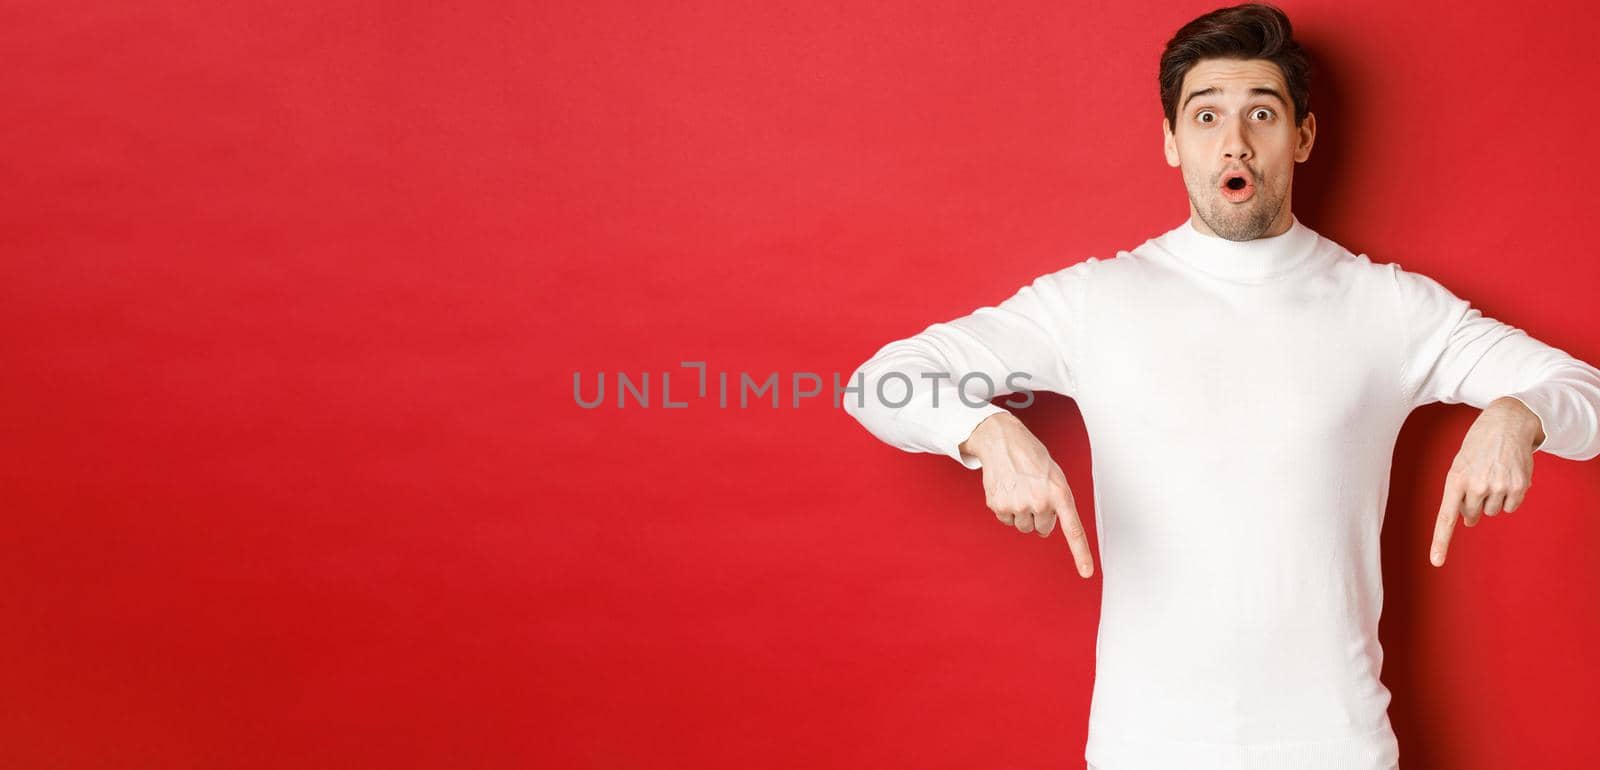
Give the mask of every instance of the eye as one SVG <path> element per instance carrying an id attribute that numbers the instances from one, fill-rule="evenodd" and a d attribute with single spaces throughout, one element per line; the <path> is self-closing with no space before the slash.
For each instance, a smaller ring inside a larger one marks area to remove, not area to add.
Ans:
<path id="1" fill-rule="evenodd" d="M 1265 113 L 1267 117 L 1261 118 L 1263 120 L 1271 119 L 1274 114 L 1271 109 L 1262 107 L 1263 108 L 1258 108 L 1252 112 L 1252 117 Z"/>
<path id="2" fill-rule="evenodd" d="M 1203 119 L 1205 116 L 1210 115 L 1214 116 L 1216 114 L 1208 109 L 1207 110 L 1203 110 L 1196 114 L 1195 118 L 1198 122 L 1205 123 L 1211 123 L 1216 121 L 1214 120 L 1207 120 Z"/>

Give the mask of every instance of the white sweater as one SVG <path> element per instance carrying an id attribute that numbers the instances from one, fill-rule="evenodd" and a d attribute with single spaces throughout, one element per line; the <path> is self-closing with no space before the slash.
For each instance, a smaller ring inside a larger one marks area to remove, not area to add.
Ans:
<path id="1" fill-rule="evenodd" d="M 1392 770 L 1399 750 L 1387 713 L 1390 694 L 1379 678 L 1384 655 L 1377 636 L 1382 600 L 1380 537 L 1395 439 L 1410 411 L 1431 402 L 1486 404 L 1513 395 L 1539 416 L 1546 436 L 1538 451 L 1578 461 L 1600 456 L 1600 370 L 1476 310 L 1431 278 L 1349 252 L 1296 220 L 1282 235 L 1238 243 L 1200 232 L 1189 221 L 1112 259 L 1093 258 L 1038 278 L 1002 302 L 886 345 L 856 371 L 866 382 L 863 401 L 846 394 L 844 409 L 879 439 L 905 451 L 942 453 L 975 470 L 980 462 L 957 449 L 982 419 L 999 410 L 980 378 L 968 377 L 964 404 L 954 383 L 970 372 L 986 373 L 998 396 L 1039 389 L 1067 395 L 1079 404 L 1091 445 L 1102 608 L 1085 759 L 1098 770 Z M 880 399 L 877 382 L 891 371 L 907 376 L 887 381 Z"/>

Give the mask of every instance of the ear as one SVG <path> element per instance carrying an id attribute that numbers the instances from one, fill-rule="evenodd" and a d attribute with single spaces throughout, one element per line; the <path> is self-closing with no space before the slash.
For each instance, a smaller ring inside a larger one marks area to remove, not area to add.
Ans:
<path id="1" fill-rule="evenodd" d="M 1314 142 L 1316 127 L 1314 113 L 1308 112 L 1304 120 L 1297 129 L 1297 138 L 1294 156 L 1295 162 L 1303 162 L 1308 159 Z"/>
<path id="2" fill-rule="evenodd" d="M 1171 167 L 1177 168 L 1180 165 L 1175 138 L 1172 131 L 1170 120 L 1164 117 L 1163 122 L 1164 146 L 1164 152 L 1167 164 Z"/>

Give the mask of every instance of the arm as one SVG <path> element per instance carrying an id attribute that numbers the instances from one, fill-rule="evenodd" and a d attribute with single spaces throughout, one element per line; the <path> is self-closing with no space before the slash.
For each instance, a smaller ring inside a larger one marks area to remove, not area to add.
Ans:
<path id="1" fill-rule="evenodd" d="M 1431 278 L 1392 266 L 1405 316 L 1403 324 L 1407 340 L 1407 362 L 1403 378 L 1414 407 L 1436 402 L 1466 403 L 1483 410 L 1502 396 L 1522 402 L 1537 418 L 1544 438 L 1534 449 L 1572 460 L 1588 460 L 1600 455 L 1600 369 L 1528 335 L 1524 330 L 1487 317 Z"/>
<path id="2" fill-rule="evenodd" d="M 1435 402 L 1467 403 L 1483 410 L 1468 432 L 1447 474 L 1429 558 L 1433 566 L 1443 566 L 1457 519 L 1472 527 L 1483 517 L 1516 510 L 1531 485 L 1534 451 L 1544 451 L 1567 459 L 1586 460 L 1600 454 L 1600 370 L 1526 334 L 1523 330 L 1487 317 L 1430 278 L 1391 266 L 1400 294 L 1406 350 L 1403 382 L 1413 407 Z"/>
<path id="3" fill-rule="evenodd" d="M 930 326 L 921 333 L 887 344 L 853 373 L 850 383 L 863 391 L 844 403 L 846 411 L 882 441 L 907 451 L 945 454 L 970 469 L 982 468 L 986 503 L 1003 525 L 1047 537 L 1059 519 L 1081 577 L 1093 576 L 1093 554 L 1064 474 L 1038 439 L 1011 413 L 987 400 L 1025 390 L 1047 390 L 1071 396 L 1077 393 L 1074 366 L 1087 273 L 1096 259 L 1086 262 L 1040 277 L 997 306 L 983 307 L 966 316 Z"/>
<path id="4" fill-rule="evenodd" d="M 983 467 L 980 458 L 961 449 L 980 422 L 1004 409 L 988 399 L 1037 389 L 1074 396 L 1076 385 L 1072 363 L 1086 274 L 1096 259 L 1092 259 L 1038 278 L 996 306 L 986 306 L 960 318 L 932 325 L 916 335 L 887 343 L 853 373 L 848 384 L 863 387 L 860 394 L 845 394 L 843 408 L 877 438 L 904 451 L 944 454 L 972 470 Z M 1019 396 L 1017 400 L 1025 404 L 1032 396 Z"/>

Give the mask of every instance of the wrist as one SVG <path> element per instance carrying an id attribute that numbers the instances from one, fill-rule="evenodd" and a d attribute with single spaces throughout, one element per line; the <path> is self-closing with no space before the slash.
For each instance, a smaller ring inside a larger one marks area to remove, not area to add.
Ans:
<path id="1" fill-rule="evenodd" d="M 1517 424 L 1529 447 L 1539 447 L 1546 439 L 1541 418 L 1521 400 L 1512 396 L 1503 396 L 1490 403 L 1491 407 L 1502 409 L 1518 415 Z"/>
<path id="2" fill-rule="evenodd" d="M 1005 427 L 1004 423 L 1018 419 L 1008 411 L 1000 411 L 989 415 L 981 421 L 972 431 L 969 436 L 959 447 L 960 451 L 981 459 L 988 447 L 992 446 L 997 437 Z"/>

